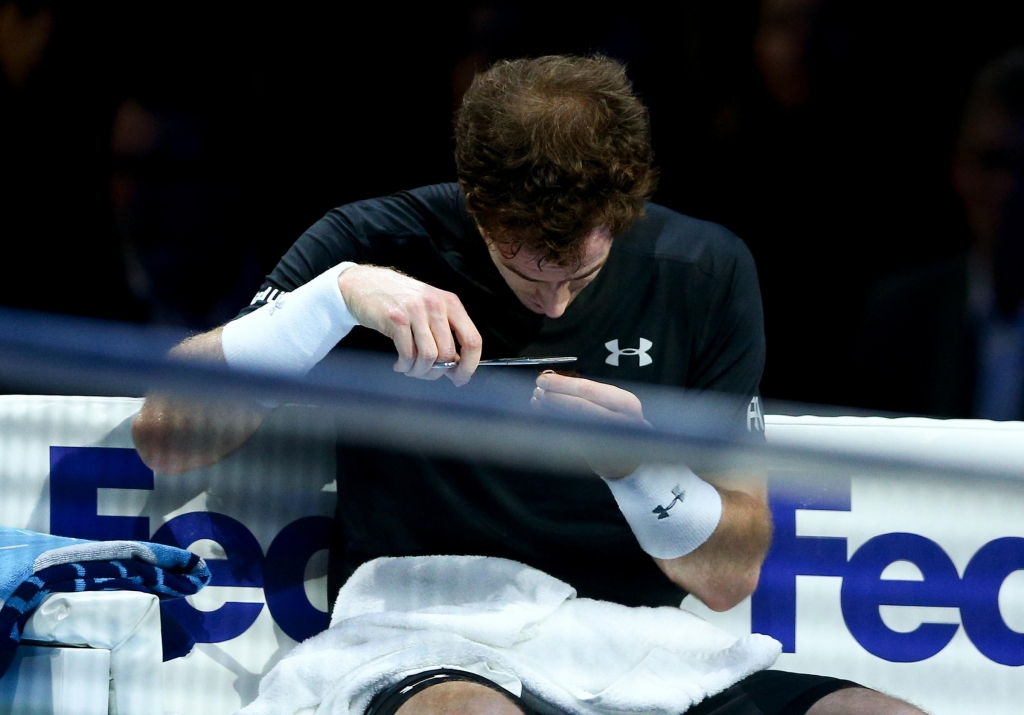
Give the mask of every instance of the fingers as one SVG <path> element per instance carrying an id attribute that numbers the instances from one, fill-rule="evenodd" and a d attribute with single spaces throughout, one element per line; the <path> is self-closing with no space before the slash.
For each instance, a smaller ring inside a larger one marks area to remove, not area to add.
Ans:
<path id="1" fill-rule="evenodd" d="M 420 378 L 435 377 L 431 373 L 433 365 L 437 358 L 438 350 L 430 325 L 424 317 L 417 317 L 412 320 L 411 329 L 415 345 L 416 356 L 411 367 L 404 373 L 409 376 Z"/>
<path id="2" fill-rule="evenodd" d="M 396 324 L 391 335 L 396 347 L 398 358 L 394 366 L 396 372 L 408 373 L 413 367 L 416 357 L 416 345 L 411 329 L 408 325 Z"/>
<path id="3" fill-rule="evenodd" d="M 479 364 L 482 348 L 482 338 L 458 298 L 452 295 L 453 302 L 449 304 L 448 322 L 458 341 L 461 348 L 458 365 L 454 370 L 448 371 L 449 376 L 456 385 L 460 386 L 468 382 Z"/>
<path id="4" fill-rule="evenodd" d="M 568 377 L 552 372 L 544 372 L 537 379 L 537 385 L 543 392 L 546 398 L 550 398 L 550 404 L 565 408 L 571 405 L 579 405 L 586 403 L 599 407 L 608 412 L 626 416 L 632 419 L 643 419 L 641 402 L 634 394 L 617 387 L 581 378 Z M 570 397 L 576 400 L 560 399 Z M 587 408 L 587 414 L 593 413 Z"/>
<path id="5" fill-rule="evenodd" d="M 446 374 L 449 370 L 435 369 L 432 366 L 435 361 L 449 362 L 457 358 L 456 346 L 451 327 L 447 304 L 449 295 L 454 298 L 451 294 L 441 294 L 437 301 L 427 302 L 428 317 L 431 333 L 436 349 L 436 357 L 427 368 L 426 373 L 421 378 L 435 381 Z"/>
<path id="6" fill-rule="evenodd" d="M 444 373 L 433 369 L 434 363 L 439 359 L 451 360 L 455 355 L 453 338 L 450 333 L 443 311 L 438 309 L 438 301 L 425 296 L 421 303 L 415 303 L 408 308 L 410 318 L 412 335 L 415 342 L 416 357 L 410 369 L 405 373 L 409 376 L 426 379 L 436 379 Z"/>
<path id="7" fill-rule="evenodd" d="M 534 391 L 531 401 L 531 405 L 560 414 L 589 416 L 595 418 L 629 422 L 635 421 L 632 416 L 619 412 L 614 411 L 580 397 L 554 392 L 550 392 L 538 387 Z"/>
<path id="8" fill-rule="evenodd" d="M 482 339 L 458 298 L 453 294 L 435 291 L 435 294 L 425 295 L 420 302 L 407 306 L 404 314 L 409 320 L 408 329 L 393 331 L 399 358 L 395 366 L 395 370 L 420 379 L 435 380 L 447 374 L 457 386 L 469 381 L 479 362 L 482 345 Z M 447 362 L 457 359 L 459 364 L 455 369 L 444 370 L 433 368 L 437 361 Z M 456 350 L 456 336 L 462 348 L 461 357 Z"/>
<path id="9" fill-rule="evenodd" d="M 630 392 L 613 386 L 585 379 L 569 377 L 547 371 L 539 376 L 531 401 L 534 407 L 559 414 L 586 416 L 633 425 L 651 426 L 643 417 L 641 401 Z M 620 478 L 634 472 L 639 465 L 632 462 L 608 462 L 592 460 L 588 457 L 587 461 L 598 476 L 610 478 Z"/>
<path id="10" fill-rule="evenodd" d="M 468 381 L 479 363 L 482 341 L 479 333 L 456 295 L 433 287 L 394 270 L 372 266 L 356 266 L 339 275 L 339 288 L 349 309 L 361 325 L 378 331 L 393 339 L 398 356 L 393 369 L 413 377 L 432 380 L 447 374 L 458 386 Z M 433 369 L 437 360 L 446 361 L 459 360 L 459 366 L 453 370 Z M 461 346 L 461 357 L 456 350 L 456 338 Z"/>

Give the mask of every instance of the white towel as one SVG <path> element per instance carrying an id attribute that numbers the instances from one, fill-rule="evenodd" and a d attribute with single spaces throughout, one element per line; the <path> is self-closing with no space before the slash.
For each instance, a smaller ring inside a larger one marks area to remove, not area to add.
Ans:
<path id="1" fill-rule="evenodd" d="M 617 715 L 651 713 L 681 713 L 699 701 L 774 663 L 782 648 L 776 640 L 759 634 L 737 639 L 679 607 L 635 608 L 577 597 L 570 586 L 535 569 L 510 561 L 491 557 L 435 556 L 378 559 L 361 566 L 339 592 L 330 629 L 305 641 L 275 666 L 262 681 L 258 698 L 238 715 L 290 715 L 314 707 L 319 715 L 361 715 L 374 694 L 411 671 L 434 667 L 469 667 L 481 663 L 516 676 L 527 690 L 567 713 L 578 715 Z"/>

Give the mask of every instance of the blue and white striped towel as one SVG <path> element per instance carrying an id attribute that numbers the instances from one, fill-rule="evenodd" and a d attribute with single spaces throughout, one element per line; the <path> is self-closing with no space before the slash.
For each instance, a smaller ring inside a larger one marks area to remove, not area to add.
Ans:
<path id="1" fill-rule="evenodd" d="M 131 590 L 155 594 L 162 599 L 180 598 L 196 593 L 210 581 L 210 571 L 202 558 L 188 551 L 160 544 L 132 541 L 92 541 L 50 535 L 0 526 L 0 678 L 5 673 L 12 660 L 26 622 L 47 595 L 53 592 Z M 165 661 L 188 654 L 195 642 L 192 638 L 164 609 L 161 615 Z"/>

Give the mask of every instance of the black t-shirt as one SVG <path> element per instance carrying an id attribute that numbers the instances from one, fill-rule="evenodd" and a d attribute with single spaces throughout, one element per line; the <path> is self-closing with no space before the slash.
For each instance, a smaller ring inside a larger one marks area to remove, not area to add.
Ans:
<path id="1" fill-rule="evenodd" d="M 761 303 L 754 263 L 743 242 L 722 227 L 649 204 L 645 218 L 615 240 L 605 267 L 556 320 L 535 314 L 522 305 L 497 271 L 456 184 L 431 186 L 336 208 L 303 234 L 277 265 L 246 312 L 297 287 L 344 260 L 393 267 L 428 284 L 457 294 L 483 338 L 483 358 L 572 354 L 580 359 L 571 366 L 580 376 L 610 383 L 635 382 L 734 394 L 736 421 L 756 430 L 763 430 L 757 399 L 765 352 Z M 331 596 L 361 563 L 380 556 L 439 554 L 478 554 L 511 558 L 543 570 L 575 586 L 580 596 L 616 601 L 628 605 L 677 605 L 685 593 L 667 579 L 639 546 L 602 480 L 510 469 L 492 465 L 341 446 L 338 455 L 338 503 L 329 582 Z M 358 326 L 339 346 L 395 352 L 390 339 Z"/>

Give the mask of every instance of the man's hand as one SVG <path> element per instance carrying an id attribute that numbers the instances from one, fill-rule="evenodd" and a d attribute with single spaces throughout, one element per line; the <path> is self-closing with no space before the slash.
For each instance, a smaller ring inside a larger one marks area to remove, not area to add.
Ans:
<path id="1" fill-rule="evenodd" d="M 564 376 L 550 371 L 545 371 L 537 379 L 531 403 L 536 408 L 563 414 L 575 414 L 608 419 L 625 423 L 650 425 L 643 417 L 642 404 L 636 396 L 626 390 L 610 385 L 582 378 Z M 638 462 L 623 462 L 611 463 L 588 460 L 591 467 L 598 475 L 611 479 L 623 478 L 640 467 Z"/>
<path id="2" fill-rule="evenodd" d="M 582 378 L 564 376 L 548 370 L 538 376 L 531 403 L 537 407 L 547 409 L 565 414 L 580 414 L 626 422 L 645 423 L 640 400 L 632 393 L 614 386 Z"/>
<path id="3" fill-rule="evenodd" d="M 454 383 L 460 386 L 468 382 L 479 364 L 483 340 L 457 295 L 433 287 L 391 269 L 360 264 L 342 272 L 338 278 L 339 288 L 350 311 L 360 324 L 380 332 L 393 340 L 398 354 L 394 370 L 413 377 L 432 380 L 447 374 Z M 452 370 L 432 369 L 436 361 L 451 361 L 456 359 L 459 365 Z M 461 353 L 457 353 L 455 339 L 461 348 Z"/>
<path id="4" fill-rule="evenodd" d="M 733 607 L 756 589 L 762 562 L 771 540 L 771 516 L 768 508 L 763 474 L 721 474 L 702 477 L 718 491 L 722 499 L 722 515 L 717 527 L 709 539 L 691 553 L 674 559 L 654 559 L 663 572 L 675 583 L 701 600 L 713 610 L 722 611 Z M 649 424 L 643 417 L 641 402 L 635 395 L 619 388 L 585 379 L 568 377 L 548 372 L 539 376 L 531 402 L 536 407 L 566 414 L 583 414 L 631 423 Z M 612 465 L 590 463 L 596 474 L 609 479 L 625 477 L 640 467 L 637 463 Z"/>

